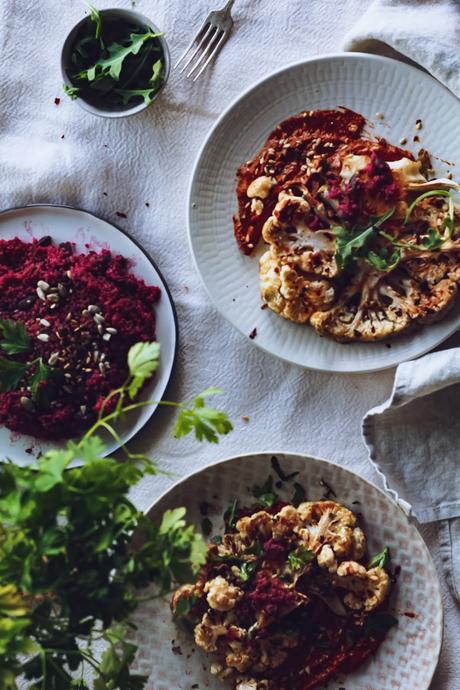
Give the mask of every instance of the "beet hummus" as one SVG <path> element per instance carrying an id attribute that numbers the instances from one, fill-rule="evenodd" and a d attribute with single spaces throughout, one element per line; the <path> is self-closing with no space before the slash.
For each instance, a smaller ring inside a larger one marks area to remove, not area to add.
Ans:
<path id="1" fill-rule="evenodd" d="M 160 300 L 160 290 L 135 277 L 126 258 L 106 250 L 77 254 L 72 243 L 54 244 L 50 236 L 24 243 L 18 238 L 0 241 L 0 318 L 3 324 L 8 321 L 23 324 L 27 333 L 29 345 L 26 351 L 13 354 L 0 350 L 0 359 L 28 365 L 26 373 L 14 386 L 0 380 L 0 423 L 12 430 L 46 440 L 66 439 L 81 435 L 96 419 L 98 410 L 109 391 L 123 384 L 128 375 L 127 356 L 129 348 L 138 341 L 155 341 L 155 304 Z M 35 377 L 38 387 L 31 384 Z"/>

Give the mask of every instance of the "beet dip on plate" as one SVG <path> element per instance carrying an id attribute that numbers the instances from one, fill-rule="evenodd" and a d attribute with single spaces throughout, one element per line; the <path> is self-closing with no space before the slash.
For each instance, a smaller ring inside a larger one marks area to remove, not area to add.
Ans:
<path id="1" fill-rule="evenodd" d="M 25 242 L 17 238 L 0 242 L 0 423 L 12 430 L 46 440 L 65 439 L 81 435 L 95 420 L 105 396 L 113 389 L 121 386 L 128 376 L 127 357 L 129 348 L 138 341 L 155 341 L 155 305 L 160 298 L 160 288 L 147 285 L 130 272 L 130 261 L 106 250 L 77 254 L 72 243 L 53 244 L 51 237 Z M 110 413 L 110 404 L 104 409 Z"/>

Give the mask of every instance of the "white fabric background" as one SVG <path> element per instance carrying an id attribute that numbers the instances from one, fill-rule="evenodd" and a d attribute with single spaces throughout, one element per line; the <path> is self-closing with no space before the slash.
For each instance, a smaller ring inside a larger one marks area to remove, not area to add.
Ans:
<path id="1" fill-rule="evenodd" d="M 337 461 L 378 483 L 360 436 L 360 421 L 366 411 L 389 397 L 394 371 L 360 376 L 343 376 L 309 372 L 280 362 L 256 349 L 250 341 L 234 331 L 212 308 L 191 263 L 186 236 L 185 211 L 187 189 L 193 163 L 201 143 L 217 116 L 244 89 L 273 70 L 304 57 L 338 50 L 347 32 L 369 4 L 367 0 L 237 0 L 234 9 L 235 31 L 214 68 L 193 85 L 174 72 L 160 100 L 146 113 L 124 121 L 107 121 L 91 116 L 61 95 L 59 56 L 64 37 L 85 10 L 80 0 L 0 0 L 0 53 L 2 57 L 0 111 L 1 207 L 37 202 L 64 203 L 82 207 L 119 223 L 137 237 L 158 263 L 170 287 L 177 307 L 180 327 L 180 345 L 176 367 L 167 394 L 170 399 L 182 399 L 210 384 L 222 386 L 226 391 L 220 402 L 235 422 L 235 431 L 214 448 L 187 440 L 176 442 L 169 437 L 174 415 L 161 409 L 132 445 L 150 453 L 178 477 L 209 462 L 243 451 L 282 449 L 309 453 Z M 137 0 L 136 8 L 147 15 L 166 32 L 174 61 L 184 48 L 193 29 L 218 0 Z M 436 690 L 458 690 L 460 647 L 460 612 L 443 583 L 446 612 L 446 632 L 442 656 L 432 689 Z M 144 509 L 174 480 L 170 477 L 147 478 L 132 494 L 138 506 Z M 441 570 L 435 526 L 421 530 Z M 131 7 L 130 0 L 99 0 L 98 7 Z M 125 212 L 129 218 L 120 222 L 115 211 Z M 241 415 L 250 415 L 249 424 L 242 423 Z M 60 105 L 53 104 L 56 96 L 63 98 Z"/>

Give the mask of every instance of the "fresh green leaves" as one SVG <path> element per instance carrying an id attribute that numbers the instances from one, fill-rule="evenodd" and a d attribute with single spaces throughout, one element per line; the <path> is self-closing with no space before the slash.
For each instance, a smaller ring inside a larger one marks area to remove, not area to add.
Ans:
<path id="1" fill-rule="evenodd" d="M 205 405 L 205 397 L 222 393 L 221 389 L 213 387 L 205 389 L 200 395 L 195 397 L 191 407 L 187 407 L 182 405 L 175 425 L 173 431 L 175 437 L 179 438 L 194 431 L 196 438 L 200 441 L 205 440 L 212 443 L 218 443 L 218 435 L 227 434 L 233 429 L 233 427 L 226 414 L 213 408 L 209 407 Z"/>
<path id="2" fill-rule="evenodd" d="M 229 505 L 224 513 L 224 521 L 226 530 L 232 530 L 235 528 L 238 517 L 237 513 L 238 505 L 238 500 L 236 497 L 232 504 Z"/>
<path id="3" fill-rule="evenodd" d="M 128 389 L 129 395 L 132 400 L 135 397 L 146 380 L 151 377 L 158 367 L 159 363 L 160 349 L 160 344 L 156 342 L 139 342 L 130 348 L 128 355 L 128 365 L 131 378 Z"/>
<path id="4" fill-rule="evenodd" d="M 368 227 L 356 226 L 349 228 L 342 226 L 336 226 L 331 228 L 331 232 L 336 236 L 336 242 L 335 259 L 338 267 L 341 271 L 346 268 L 348 264 L 360 255 L 362 250 L 366 247 L 371 238 L 375 237 L 375 230 L 388 220 L 395 212 L 394 206 L 381 216 L 371 218 L 371 223 Z"/>
<path id="5" fill-rule="evenodd" d="M 369 251 L 365 259 L 372 266 L 383 272 L 388 272 L 393 270 L 399 263 L 401 259 L 401 251 L 397 246 L 391 253 L 386 247 L 382 247 L 379 252 Z"/>
<path id="6" fill-rule="evenodd" d="M 383 550 L 372 557 L 368 565 L 368 568 L 380 567 L 385 569 L 389 565 L 391 558 L 390 550 L 387 545 Z"/>
<path id="7" fill-rule="evenodd" d="M 114 81 L 119 81 L 121 72 L 125 59 L 130 55 L 137 55 L 146 41 L 153 38 L 156 38 L 162 34 L 156 34 L 150 31 L 141 34 L 131 33 L 126 45 L 122 45 L 116 42 L 107 47 L 108 57 L 98 60 L 91 68 L 82 71 L 79 75 L 79 79 L 86 79 L 90 81 L 104 77 L 110 76 Z"/>
<path id="8" fill-rule="evenodd" d="M 80 92 L 80 88 L 76 87 L 72 87 L 67 84 L 64 84 L 63 87 L 64 93 L 72 100 L 76 100 L 78 97 Z"/>
<path id="9" fill-rule="evenodd" d="M 100 14 L 98 10 L 92 5 L 88 4 L 88 7 L 90 11 L 90 16 L 91 20 L 95 23 L 95 38 L 100 39 L 102 31 L 102 19 Z"/>
<path id="10" fill-rule="evenodd" d="M 303 546 L 301 546 L 288 554 L 288 562 L 292 570 L 301 570 L 304 566 L 313 561 L 315 557 L 313 552 Z"/>
<path id="11" fill-rule="evenodd" d="M 240 573 L 239 578 L 244 582 L 248 582 L 253 574 L 257 568 L 257 561 L 242 561 L 240 567 Z"/>
<path id="12" fill-rule="evenodd" d="M 278 498 L 278 497 L 273 488 L 273 479 L 270 474 L 264 484 L 260 486 L 256 485 L 252 486 L 252 492 L 254 496 L 259 504 L 265 507 L 272 507 Z"/>
<path id="13" fill-rule="evenodd" d="M 161 42 L 157 40 L 163 35 L 144 25 L 138 25 L 109 13 L 104 14 L 103 18 L 95 7 L 88 5 L 90 12 L 90 19 L 78 34 L 73 48 L 67 75 L 72 83 L 72 87 L 64 89 L 71 98 L 79 97 L 106 108 L 126 106 L 132 102 L 150 104 L 164 82 L 164 54 Z"/>
<path id="14" fill-rule="evenodd" d="M 0 328 L 3 337 L 0 343 L 0 348 L 10 355 L 20 354 L 29 351 L 31 346 L 30 339 L 23 323 L 18 321 L 0 319 Z"/>
<path id="15" fill-rule="evenodd" d="M 0 358 L 0 392 L 9 392 L 17 389 L 21 380 L 27 372 L 28 365 L 22 363 Z"/>
<path id="16" fill-rule="evenodd" d="M 451 193 L 445 190 L 440 189 L 428 191 L 418 196 L 409 206 L 406 213 L 404 220 L 404 224 L 407 224 L 416 206 L 422 201 L 427 198 L 439 196 L 440 197 L 451 197 Z"/>

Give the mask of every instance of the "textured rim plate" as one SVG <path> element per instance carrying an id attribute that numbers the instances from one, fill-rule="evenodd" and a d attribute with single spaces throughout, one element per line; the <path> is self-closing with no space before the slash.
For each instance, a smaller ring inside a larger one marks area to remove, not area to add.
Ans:
<path id="1" fill-rule="evenodd" d="M 157 338 L 161 346 L 161 355 L 160 364 L 154 378 L 142 394 L 142 399 L 150 399 L 161 400 L 169 380 L 175 359 L 177 336 L 177 319 L 172 299 L 164 279 L 151 258 L 134 239 L 125 232 L 114 225 L 88 212 L 64 206 L 46 205 L 32 205 L 24 207 L 6 210 L 0 213 L 0 239 L 9 239 L 17 237 L 25 241 L 50 235 L 55 242 L 71 241 L 75 243 L 78 252 L 87 252 L 89 247 L 96 250 L 108 249 L 131 260 L 133 273 L 148 284 L 155 285 L 161 289 L 161 299 L 155 310 Z M 5 427 L 0 427 L 0 443 L 4 457 L 8 457 L 19 464 L 30 464 L 32 457 L 52 447 L 57 447 L 63 444 L 39 441 L 32 437 L 12 432 Z M 147 423 L 157 406 L 152 405 L 141 409 L 138 414 L 134 413 L 125 426 L 117 427 L 124 444 L 131 438 Z M 107 436 L 105 440 L 108 454 L 113 453 L 120 445 Z"/>
<path id="2" fill-rule="evenodd" d="M 222 512 L 238 495 L 243 505 L 252 498 L 247 488 L 264 480 L 271 471 L 271 457 L 276 454 L 285 473 L 300 472 L 296 479 L 306 488 L 308 499 L 321 499 L 325 492 L 319 481 L 324 479 L 334 490 L 339 500 L 353 508 L 352 501 L 359 501 L 359 509 L 363 514 L 369 539 L 369 552 L 377 552 L 385 545 L 390 545 L 394 564 L 402 568 L 391 603 L 399 620 L 399 626 L 392 629 L 374 658 L 344 680 L 328 683 L 327 690 L 338 690 L 345 685 L 356 690 L 392 690 L 402 688 L 428 689 L 438 661 L 442 640 L 443 612 L 438 578 L 429 552 L 419 533 L 396 503 L 382 491 L 352 472 L 327 461 L 298 454 L 264 452 L 233 457 L 202 469 L 177 483 L 153 504 L 147 514 L 156 522 L 167 508 L 186 506 L 189 521 L 199 526 L 202 519 L 199 509 L 200 502 L 207 501 L 211 504 L 210 515 L 216 533 L 223 531 Z M 139 672 L 150 677 L 145 690 L 187 690 L 196 686 L 210 690 L 224 690 L 226 686 L 209 674 L 209 657 L 194 648 L 193 638 L 172 624 L 168 599 L 155 599 L 141 605 L 134 619 L 139 631 L 133 636 L 140 648 L 136 664 Z M 292 495 L 292 486 L 284 495 L 288 500 Z M 414 612 L 415 618 L 404 616 L 403 612 Z"/>
<path id="3" fill-rule="evenodd" d="M 283 359 L 309 368 L 337 372 L 367 372 L 391 367 L 424 354 L 451 335 L 460 325 L 460 300 L 442 321 L 391 342 L 391 348 L 384 343 L 341 344 L 318 336 L 311 327 L 289 323 L 268 309 L 262 311 L 258 279 L 258 255 L 246 257 L 239 252 L 233 235 L 232 216 L 236 212 L 235 177 L 238 166 L 255 155 L 272 129 L 285 118 L 306 109 L 329 108 L 343 105 L 361 113 L 371 121 L 379 111 L 386 119 L 377 122 L 371 131 L 397 144 L 402 137 L 407 137 L 409 147 L 415 152 L 422 146 L 439 158 L 434 158 L 436 173 L 447 172 L 441 158 L 454 164 L 460 161 L 460 139 L 452 135 L 460 128 L 460 109 L 458 101 L 449 91 L 424 72 L 400 62 L 381 57 L 354 53 L 316 58 L 290 66 L 270 76 L 249 89 L 225 111 L 211 131 L 197 159 L 189 194 L 189 237 L 195 262 L 205 286 L 219 311 L 247 337 L 256 328 L 258 333 L 253 342 L 263 349 Z M 423 123 L 422 131 L 415 131 L 415 122 L 419 117 Z M 412 143 L 414 134 L 419 134 L 420 143 Z"/>

